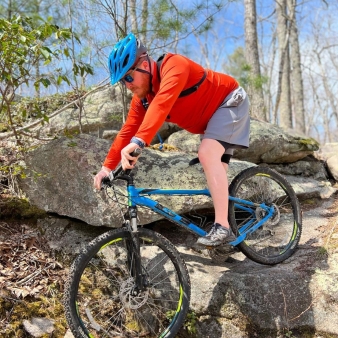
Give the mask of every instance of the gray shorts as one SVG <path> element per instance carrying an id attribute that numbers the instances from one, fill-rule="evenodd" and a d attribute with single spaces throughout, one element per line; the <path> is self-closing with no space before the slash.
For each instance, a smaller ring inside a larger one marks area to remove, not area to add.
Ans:
<path id="1" fill-rule="evenodd" d="M 205 133 L 201 137 L 201 139 L 214 139 L 219 141 L 226 149 L 225 153 L 232 155 L 235 148 L 248 148 L 249 144 L 250 125 L 249 106 L 249 100 L 245 91 L 241 86 L 228 95 L 217 110 L 215 112 L 209 121 Z"/>

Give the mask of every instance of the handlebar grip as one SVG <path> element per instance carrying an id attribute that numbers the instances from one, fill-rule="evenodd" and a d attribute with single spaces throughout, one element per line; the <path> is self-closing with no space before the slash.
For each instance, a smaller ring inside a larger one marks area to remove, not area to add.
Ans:
<path id="1" fill-rule="evenodd" d="M 141 148 L 137 148 L 131 153 L 129 154 L 133 157 L 137 157 L 142 153 L 142 149 Z"/>
<path id="2" fill-rule="evenodd" d="M 113 176 L 111 179 L 115 177 L 121 173 L 122 169 L 122 165 L 120 163 L 117 168 L 112 172 L 112 176 Z M 136 148 L 130 155 L 133 157 L 138 157 L 142 152 L 143 151 L 139 148 Z M 130 173 L 131 169 L 128 169 L 124 172 L 128 175 Z M 111 176 L 110 174 L 109 176 Z"/>
<path id="3" fill-rule="evenodd" d="M 105 176 L 101 181 L 101 190 L 103 190 L 107 187 L 111 187 L 111 181 L 109 177 L 107 176 Z"/>

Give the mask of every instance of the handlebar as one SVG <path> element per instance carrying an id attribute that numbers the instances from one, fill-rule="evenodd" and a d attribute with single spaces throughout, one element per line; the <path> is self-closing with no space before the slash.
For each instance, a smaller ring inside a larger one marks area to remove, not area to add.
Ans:
<path id="1" fill-rule="evenodd" d="M 124 175 L 129 175 L 131 171 L 131 169 L 123 170 L 121 163 L 120 163 L 115 170 L 111 171 L 108 176 L 104 177 L 101 182 L 101 190 L 103 190 L 106 186 L 110 187 L 112 185 L 112 181 L 116 179 L 120 176 L 120 177 Z M 141 148 L 136 148 L 130 155 L 133 157 L 137 157 L 141 154 L 142 150 Z"/>

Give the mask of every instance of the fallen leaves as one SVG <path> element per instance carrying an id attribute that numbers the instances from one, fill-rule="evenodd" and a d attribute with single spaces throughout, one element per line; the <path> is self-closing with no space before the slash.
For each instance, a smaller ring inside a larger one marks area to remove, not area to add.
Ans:
<path id="1" fill-rule="evenodd" d="M 14 229 L 2 221 L 1 225 L 2 233 L 0 240 L 0 289 L 7 290 L 15 297 L 23 299 L 28 296 L 35 296 L 48 293 L 51 288 L 57 288 L 61 290 L 64 278 L 64 271 L 62 265 L 53 256 L 48 247 L 38 232 L 34 229 L 26 225 L 22 225 Z"/>

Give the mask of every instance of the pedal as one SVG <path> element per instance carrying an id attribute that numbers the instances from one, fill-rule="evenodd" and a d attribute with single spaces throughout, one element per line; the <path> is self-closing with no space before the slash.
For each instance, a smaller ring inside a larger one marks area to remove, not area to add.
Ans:
<path id="1" fill-rule="evenodd" d="M 230 245 L 219 245 L 221 246 L 211 247 L 209 246 L 207 247 L 208 253 L 211 258 L 213 262 L 217 263 L 221 263 L 226 262 L 230 255 L 231 255 L 239 251 L 238 248 Z"/>

